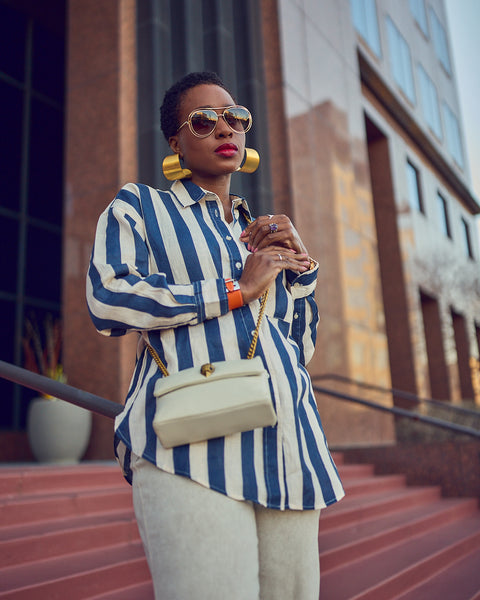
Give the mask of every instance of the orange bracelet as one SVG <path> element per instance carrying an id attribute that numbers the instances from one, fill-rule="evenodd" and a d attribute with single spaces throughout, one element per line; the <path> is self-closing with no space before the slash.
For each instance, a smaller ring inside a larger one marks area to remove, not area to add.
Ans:
<path id="1" fill-rule="evenodd" d="M 227 291 L 227 295 L 229 310 L 234 310 L 232 309 L 238 308 L 244 305 L 243 297 L 241 291 L 238 281 L 230 279 L 225 279 L 225 283 Z"/>

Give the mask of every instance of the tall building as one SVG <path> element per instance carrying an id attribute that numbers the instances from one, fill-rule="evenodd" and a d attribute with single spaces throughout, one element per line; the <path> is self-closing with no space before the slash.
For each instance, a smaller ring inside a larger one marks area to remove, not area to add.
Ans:
<path id="1" fill-rule="evenodd" d="M 255 123 L 247 143 L 260 151 L 262 167 L 253 175 L 235 175 L 234 190 L 246 196 L 255 214 L 287 212 L 321 266 L 316 295 L 321 314 L 316 355 L 309 367 L 312 375 L 342 375 L 355 381 L 391 387 L 449 402 L 480 401 L 478 362 L 480 342 L 480 250 L 475 220 L 480 207 L 472 192 L 443 0 L 141 0 L 43 0 L 0 0 L 0 91 L 3 110 L 0 116 L 3 191 L 0 210 L 4 264 L 0 285 L 1 359 L 22 365 L 26 317 L 42 323 L 46 315 L 63 316 L 63 364 L 70 384 L 121 403 L 124 399 L 134 361 L 135 335 L 106 340 L 93 331 L 84 302 L 85 278 L 97 217 L 126 181 L 140 181 L 161 189 L 168 185 L 161 172 L 161 161 L 169 151 L 160 131 L 158 110 L 165 89 L 183 74 L 195 70 L 215 70 L 253 114 Z M 319 395 L 320 411 L 331 447 L 394 443 L 397 433 L 391 417 Z M 0 460 L 22 460 L 28 455 L 24 423 L 32 392 L 0 380 L 4 409 L 1 414 Z M 96 416 L 87 458 L 112 457 L 112 423 Z M 388 406 L 398 401 L 384 393 L 379 400 Z"/>

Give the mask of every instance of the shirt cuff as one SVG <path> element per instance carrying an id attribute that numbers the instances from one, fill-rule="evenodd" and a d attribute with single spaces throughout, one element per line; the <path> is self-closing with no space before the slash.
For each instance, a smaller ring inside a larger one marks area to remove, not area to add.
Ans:
<path id="1" fill-rule="evenodd" d="M 202 322 L 205 320 L 221 316 L 229 312 L 228 299 L 224 279 L 209 279 L 194 283 L 194 287 L 195 301 L 197 306 L 198 322 Z"/>
<path id="2" fill-rule="evenodd" d="M 300 274 L 293 271 L 286 271 L 287 280 L 289 284 L 291 293 L 294 299 L 306 297 L 312 293 L 316 288 L 319 263 L 313 259 L 311 259 L 313 268 Z"/>

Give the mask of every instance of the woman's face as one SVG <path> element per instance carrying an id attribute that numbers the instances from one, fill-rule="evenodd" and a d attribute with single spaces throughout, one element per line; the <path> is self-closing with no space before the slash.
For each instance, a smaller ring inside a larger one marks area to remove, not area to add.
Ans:
<path id="1" fill-rule="evenodd" d="M 244 156 L 245 142 L 245 133 L 232 131 L 221 116 L 213 133 L 204 138 L 199 138 L 192 134 L 187 124 L 168 140 L 173 151 L 179 153 L 184 162 L 184 166 L 192 171 L 192 180 L 200 178 L 214 178 L 233 173 L 241 164 Z M 199 84 L 185 93 L 182 98 L 179 109 L 179 124 L 184 123 L 193 110 L 201 108 L 214 108 L 232 106 L 235 102 L 227 91 L 220 87 L 212 84 Z M 216 113 L 220 114 L 224 111 L 220 109 Z"/>

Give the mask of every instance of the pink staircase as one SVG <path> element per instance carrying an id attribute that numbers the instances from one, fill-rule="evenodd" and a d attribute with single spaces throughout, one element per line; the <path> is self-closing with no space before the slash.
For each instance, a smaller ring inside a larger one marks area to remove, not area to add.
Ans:
<path id="1" fill-rule="evenodd" d="M 0 600 L 153 600 L 151 581 L 133 515 L 130 487 L 124 481 L 116 464 L 84 464 L 71 467 L 53 467 L 39 466 L 0 468 Z M 406 488 L 403 476 L 374 476 L 372 467 L 364 465 L 342 465 L 340 456 L 335 457 L 348 494 L 347 498 L 322 512 L 319 537 L 320 548 L 322 600 L 480 600 L 480 513 L 476 500 L 441 499 L 438 488 Z"/>
<path id="2" fill-rule="evenodd" d="M 51 467 L 35 466 L 23 468 L 5 468 L 0 471 L 0 599 L 5 600 L 84 600 L 153 600 L 153 592 L 148 569 L 133 513 L 130 487 L 123 478 L 117 465 L 85 464 L 69 467 Z"/>
<path id="3" fill-rule="evenodd" d="M 340 465 L 339 468 L 348 496 L 339 503 L 325 510 L 321 517 L 319 537 L 321 574 L 321 600 L 480 600 L 480 513 L 477 499 L 443 499 L 437 487 L 406 487 L 403 476 L 373 476 L 373 467 L 366 465 Z M 336 456 L 337 465 L 342 457 Z"/>

